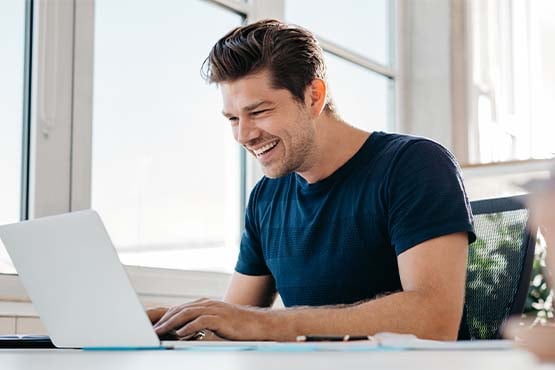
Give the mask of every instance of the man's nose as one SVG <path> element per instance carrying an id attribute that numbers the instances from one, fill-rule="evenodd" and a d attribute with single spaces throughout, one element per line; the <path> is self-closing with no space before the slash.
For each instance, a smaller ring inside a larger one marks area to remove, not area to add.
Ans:
<path id="1" fill-rule="evenodd" d="M 252 120 L 247 118 L 245 119 L 240 119 L 238 124 L 236 128 L 236 139 L 240 144 L 245 145 L 252 141 L 256 139 L 260 136 L 260 132 Z"/>

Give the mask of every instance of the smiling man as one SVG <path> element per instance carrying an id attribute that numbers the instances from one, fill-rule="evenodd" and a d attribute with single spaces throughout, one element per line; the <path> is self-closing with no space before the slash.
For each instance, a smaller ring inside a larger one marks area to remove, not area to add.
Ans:
<path id="1" fill-rule="evenodd" d="M 234 29 L 217 42 L 206 61 L 204 70 L 208 81 L 219 85 L 224 100 L 223 114 L 229 120 L 235 139 L 259 161 L 265 175 L 251 191 L 236 269 L 223 301 L 205 299 L 175 307 L 150 310 L 149 314 L 159 335 L 175 330 L 182 337 L 207 329 L 223 339 L 293 341 L 299 334 L 368 335 L 384 331 L 414 334 L 423 338 L 453 340 L 457 338 L 463 308 L 468 244 L 474 239 L 471 214 L 458 166 L 453 156 L 439 144 L 424 138 L 380 132 L 364 132 L 343 121 L 336 111 L 329 94 L 322 51 L 313 35 L 305 29 L 269 20 Z M 278 292 L 287 308 L 270 309 Z"/>

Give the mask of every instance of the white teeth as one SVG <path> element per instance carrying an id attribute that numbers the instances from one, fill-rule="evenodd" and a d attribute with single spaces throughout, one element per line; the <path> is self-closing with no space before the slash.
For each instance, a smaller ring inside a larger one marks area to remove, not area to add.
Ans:
<path id="1" fill-rule="evenodd" d="M 270 143 L 254 151 L 254 153 L 257 155 L 255 156 L 259 156 L 265 152 L 271 149 L 277 145 L 278 141 L 277 140 L 275 141 Z"/>

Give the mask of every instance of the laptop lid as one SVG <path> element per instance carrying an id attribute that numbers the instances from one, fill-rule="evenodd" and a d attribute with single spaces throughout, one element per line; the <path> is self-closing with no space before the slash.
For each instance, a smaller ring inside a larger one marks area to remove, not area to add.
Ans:
<path id="1" fill-rule="evenodd" d="M 26 221 L 15 224 L 0 226 L 0 237 L 9 254 L 22 282 L 53 342 L 57 347 L 74 348 L 93 347 L 159 347 L 160 343 L 120 261 L 101 219 L 95 211 L 87 210 Z"/>

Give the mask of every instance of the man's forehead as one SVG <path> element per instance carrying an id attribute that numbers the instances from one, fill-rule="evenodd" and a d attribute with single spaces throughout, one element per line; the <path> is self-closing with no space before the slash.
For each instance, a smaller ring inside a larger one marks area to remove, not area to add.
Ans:
<path id="1" fill-rule="evenodd" d="M 275 93 L 277 89 L 272 86 L 271 80 L 267 79 L 266 76 L 255 75 L 253 76 L 249 75 L 229 82 L 221 82 L 220 87 L 224 98 L 233 98 L 235 99 L 242 98 L 251 100 Z"/>

